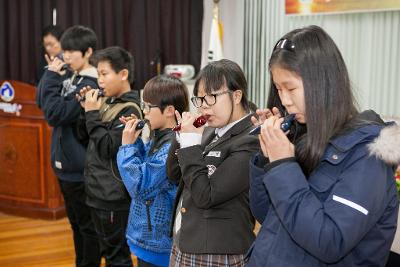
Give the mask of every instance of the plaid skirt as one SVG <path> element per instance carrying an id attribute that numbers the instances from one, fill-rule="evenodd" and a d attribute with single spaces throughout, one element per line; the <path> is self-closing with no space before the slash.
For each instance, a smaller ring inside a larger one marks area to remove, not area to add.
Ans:
<path id="1" fill-rule="evenodd" d="M 217 254 L 194 254 L 184 253 L 179 250 L 175 245 L 172 248 L 169 266 L 172 267 L 233 267 L 242 267 L 245 265 L 244 254 L 237 255 Z"/>

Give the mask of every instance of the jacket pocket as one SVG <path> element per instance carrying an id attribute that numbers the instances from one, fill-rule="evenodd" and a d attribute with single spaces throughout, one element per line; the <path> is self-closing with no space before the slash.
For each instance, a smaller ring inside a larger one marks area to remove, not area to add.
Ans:
<path id="1" fill-rule="evenodd" d="M 324 171 L 324 166 L 325 164 L 330 165 L 327 163 L 323 163 L 319 169 L 314 173 L 313 173 L 309 179 L 309 184 L 311 188 L 311 189 L 321 202 L 324 202 L 327 198 L 332 190 L 333 186 L 338 182 L 339 177 L 335 177 L 331 175 L 326 174 Z"/>

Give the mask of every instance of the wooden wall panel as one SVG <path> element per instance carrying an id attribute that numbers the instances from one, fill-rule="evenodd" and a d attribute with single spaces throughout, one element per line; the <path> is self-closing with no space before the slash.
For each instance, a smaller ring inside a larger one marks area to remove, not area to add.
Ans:
<path id="1" fill-rule="evenodd" d="M 0 177 L 3 177 L 5 181 L 12 181 L 12 183 L 4 183 L 0 190 L 0 198 L 11 199 L 23 199 L 29 202 L 44 203 L 44 189 L 45 180 L 43 168 L 44 168 L 43 161 L 43 126 L 39 123 L 19 123 L 11 122 L 4 125 L 7 131 L 0 131 L 0 140 L 7 140 L 0 144 L 0 151 L 2 151 L 2 158 L 0 161 Z"/>

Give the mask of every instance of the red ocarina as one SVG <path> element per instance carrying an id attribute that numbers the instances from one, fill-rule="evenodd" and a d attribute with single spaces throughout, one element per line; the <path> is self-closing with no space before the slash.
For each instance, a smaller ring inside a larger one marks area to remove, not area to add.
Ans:
<path id="1" fill-rule="evenodd" d="M 193 123 L 193 126 L 197 128 L 198 128 L 204 125 L 207 121 L 209 117 L 210 116 L 199 116 L 198 119 L 197 117 Z M 179 124 L 172 129 L 174 131 L 180 131 L 181 129 L 181 124 Z"/>

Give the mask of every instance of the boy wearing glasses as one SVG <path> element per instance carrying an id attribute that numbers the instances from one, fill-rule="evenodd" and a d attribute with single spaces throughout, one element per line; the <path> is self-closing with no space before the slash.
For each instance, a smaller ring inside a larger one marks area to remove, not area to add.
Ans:
<path id="1" fill-rule="evenodd" d="M 88 87 L 84 88 L 80 91 L 80 99 L 85 98 L 81 103 L 84 109 L 79 120 L 78 133 L 82 142 L 88 142 L 85 167 L 85 178 L 87 197 L 87 203 L 90 208 L 93 220 L 100 243 L 102 254 L 106 257 L 106 266 L 132 266 L 131 258 L 125 235 L 130 203 L 131 199 L 123 183 L 116 164 L 116 155 L 121 142 L 123 128 L 119 120 L 121 116 L 141 117 L 137 92 L 131 90 L 130 84 L 133 74 L 133 64 L 131 56 L 127 51 L 119 47 L 110 47 L 97 52 L 94 57 L 97 64 L 98 83 L 102 91 Z M 101 92 L 106 97 L 98 97 Z"/>
<path id="2" fill-rule="evenodd" d="M 183 112 L 188 110 L 188 94 L 186 86 L 178 78 L 161 75 L 153 78 L 147 82 L 144 88 L 142 107 L 145 117 L 148 121 L 154 133 L 149 143 L 144 144 L 139 137 L 141 130 L 135 130 L 138 120 L 131 120 L 127 122 L 122 136 L 122 143 L 117 156 L 118 167 L 125 185 L 132 199 L 127 232 L 128 243 L 132 253 L 138 257 L 138 267 L 149 266 L 168 266 L 172 244 L 172 240 L 169 234 L 169 228 L 171 223 L 173 202 L 175 198 L 177 185 L 168 181 L 166 166 L 166 160 L 174 134 L 171 129 L 176 126 L 175 111 Z"/>

